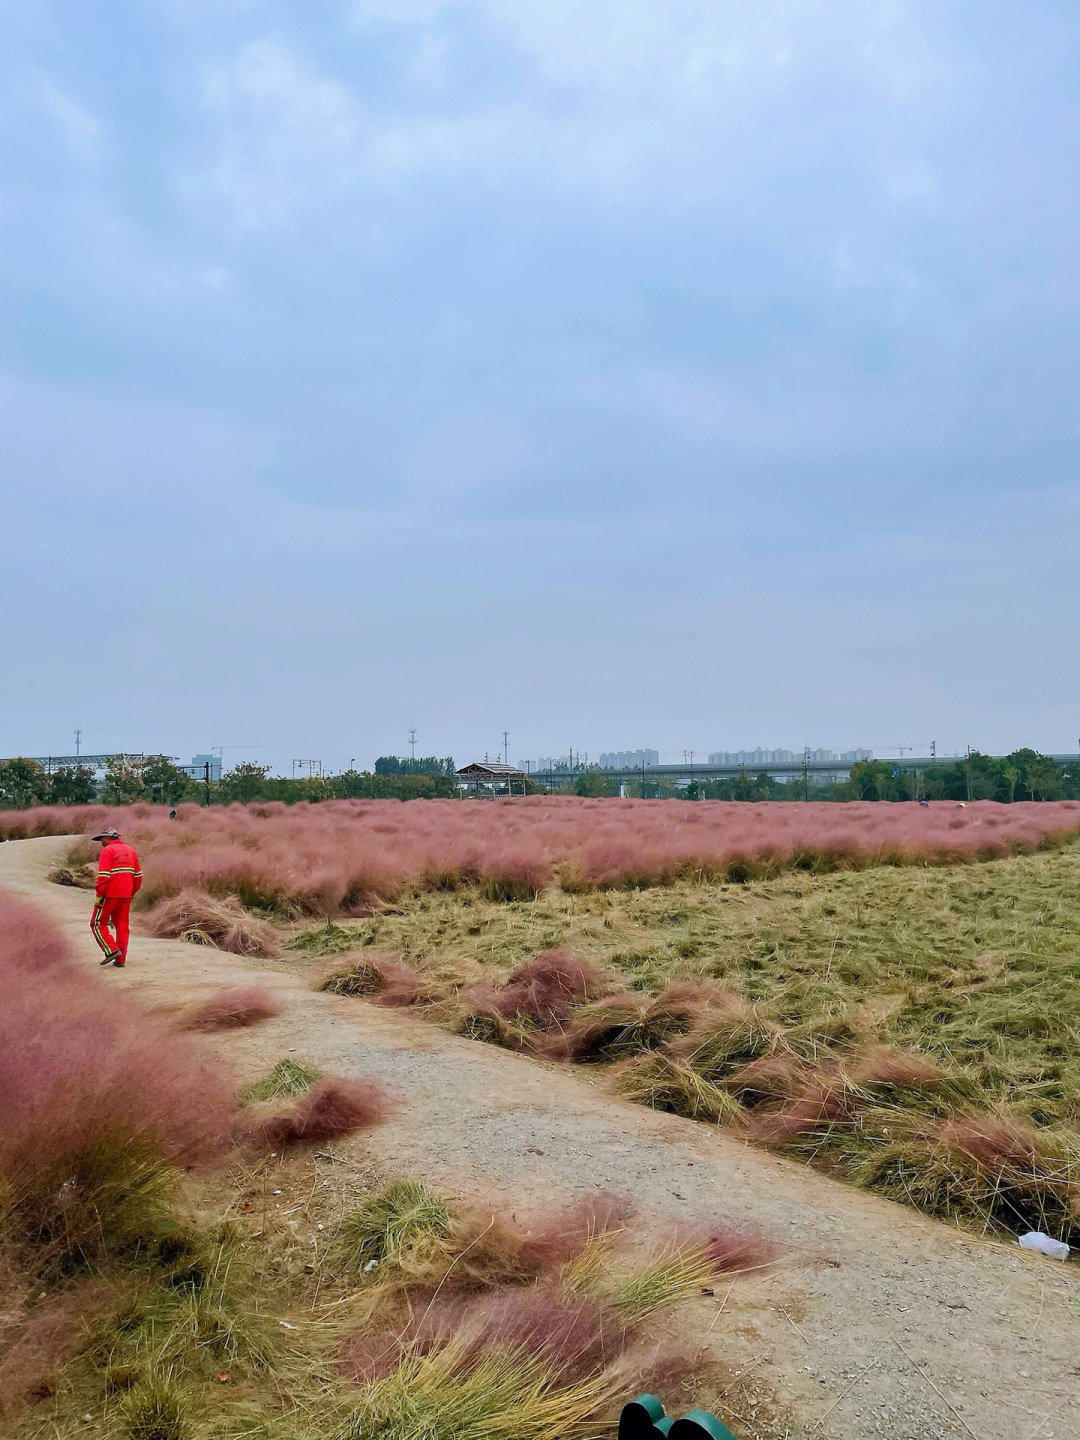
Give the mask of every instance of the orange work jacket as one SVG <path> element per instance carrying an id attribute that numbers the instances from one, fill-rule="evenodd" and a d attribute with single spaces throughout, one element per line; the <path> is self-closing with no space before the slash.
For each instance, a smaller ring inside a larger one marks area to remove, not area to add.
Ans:
<path id="1" fill-rule="evenodd" d="M 95 894 L 100 897 L 131 897 L 137 893 L 142 883 L 142 874 L 139 859 L 135 850 L 121 840 L 109 841 L 101 850 Z"/>

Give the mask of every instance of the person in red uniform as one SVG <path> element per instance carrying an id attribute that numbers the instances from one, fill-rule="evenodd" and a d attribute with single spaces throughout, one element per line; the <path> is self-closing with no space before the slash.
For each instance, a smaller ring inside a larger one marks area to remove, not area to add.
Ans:
<path id="1" fill-rule="evenodd" d="M 96 900 L 90 924 L 91 933 L 104 955 L 101 965 L 123 967 L 126 962 L 129 936 L 129 916 L 132 899 L 142 884 L 142 874 L 138 855 L 132 847 L 123 842 L 118 831 L 108 827 L 92 839 L 102 842 L 96 886 Z"/>

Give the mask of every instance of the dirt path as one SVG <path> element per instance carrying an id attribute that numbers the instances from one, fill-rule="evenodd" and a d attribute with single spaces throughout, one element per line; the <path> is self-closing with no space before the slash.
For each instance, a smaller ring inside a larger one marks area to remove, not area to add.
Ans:
<path id="1" fill-rule="evenodd" d="M 198 946 L 134 936 L 128 971 L 107 976 L 151 1005 L 188 1003 L 227 985 L 261 983 L 283 1003 L 283 1015 L 256 1030 L 221 1037 L 219 1047 L 244 1077 L 256 1077 L 286 1053 L 310 1059 L 326 1072 L 376 1076 L 408 1102 L 396 1120 L 364 1138 L 364 1153 L 396 1173 L 413 1173 L 460 1194 L 492 1189 L 522 1205 L 602 1188 L 630 1196 L 645 1213 L 673 1216 L 724 1214 L 756 1225 L 787 1248 L 790 1258 L 776 1275 L 747 1281 L 700 1304 L 701 1341 L 718 1347 L 728 1368 L 760 1376 L 785 1413 L 797 1418 L 793 1435 L 839 1440 L 1070 1440 L 1080 1435 L 1080 1268 L 980 1240 L 756 1150 L 717 1130 L 614 1101 L 580 1072 L 553 1067 L 445 1034 L 408 1016 L 309 990 L 305 981 L 279 969 Z M 45 873 L 66 842 L 46 839 L 0 844 L 0 886 L 37 901 L 59 922 L 90 965 L 97 954 L 87 931 L 88 895 L 48 884 Z M 734 1425 L 745 1440 L 752 1440 L 753 1422 L 747 1412 Z"/>

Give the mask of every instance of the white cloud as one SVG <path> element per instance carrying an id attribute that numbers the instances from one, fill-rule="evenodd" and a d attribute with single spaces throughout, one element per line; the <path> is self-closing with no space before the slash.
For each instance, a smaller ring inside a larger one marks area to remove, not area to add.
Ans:
<path id="1" fill-rule="evenodd" d="M 741 391 L 725 381 L 656 368 L 639 368 L 591 378 L 582 383 L 581 394 L 587 400 L 638 414 L 654 415 L 675 429 L 695 431 L 737 446 L 751 447 L 760 453 L 804 452 L 809 448 L 835 440 L 842 430 L 845 409 L 834 397 L 786 393 L 771 403 L 759 395 Z"/>
<path id="2" fill-rule="evenodd" d="M 74 157 L 86 163 L 97 159 L 101 125 L 91 111 L 59 87 L 50 76 L 42 74 L 37 77 L 34 98 L 37 107 L 51 121 L 65 146 Z"/>
<path id="3" fill-rule="evenodd" d="M 357 39 L 380 74 L 376 101 L 275 38 L 256 40 L 206 71 L 204 100 L 217 129 L 217 151 L 195 187 L 225 195 L 239 223 L 259 228 L 283 223 L 307 204 L 368 185 L 391 186 L 418 175 L 473 177 L 485 183 L 518 183 L 561 192 L 639 198 L 642 192 L 682 200 L 729 195 L 819 136 L 821 146 L 837 126 L 862 124 L 881 139 L 874 149 L 883 195 L 891 203 L 924 202 L 933 195 L 934 178 L 912 151 L 910 116 L 931 101 L 895 76 L 918 70 L 924 39 L 914 21 L 888 0 L 851 7 L 833 0 L 759 0 L 753 7 L 702 0 L 558 0 L 472 0 L 469 4 L 419 0 L 365 0 L 352 9 Z M 482 81 L 447 104 L 448 77 L 464 54 L 495 68 L 514 65 L 513 92 Z M 382 50 L 374 21 L 401 25 L 405 41 Z M 386 102 L 400 83 L 403 103 Z M 902 115 L 897 136 L 888 129 Z"/>
<path id="4" fill-rule="evenodd" d="M 229 198 L 239 223 L 256 228 L 282 221 L 317 187 L 321 191 L 352 178 L 352 161 L 365 124 L 363 110 L 346 84 L 321 74 L 277 40 L 265 39 L 248 43 L 231 61 L 210 65 L 205 74 L 204 100 L 220 127 L 220 150 L 205 178 Z"/>

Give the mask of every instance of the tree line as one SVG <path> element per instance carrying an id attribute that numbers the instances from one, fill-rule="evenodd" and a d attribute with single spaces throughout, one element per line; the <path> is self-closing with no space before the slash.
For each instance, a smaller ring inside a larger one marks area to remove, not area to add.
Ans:
<path id="1" fill-rule="evenodd" d="M 193 779 L 164 755 L 140 757 L 115 757 L 110 761 L 100 786 L 89 766 L 62 767 L 50 773 L 36 761 L 24 757 L 0 762 L 0 809 L 23 809 L 41 805 L 72 805 L 98 802 L 113 806 L 142 802 L 176 805 L 186 802 L 223 803 L 275 800 L 288 804 L 336 798 L 374 798 L 403 799 L 451 797 L 459 795 L 452 758 L 417 760 L 380 757 L 373 772 L 350 769 L 338 775 L 291 778 L 272 775 L 268 766 L 243 761 L 224 773 L 220 780 Z M 387 760 L 396 760 L 398 769 L 389 768 Z"/>
<path id="2" fill-rule="evenodd" d="M 454 798 L 460 795 L 452 757 L 379 757 L 372 771 L 351 769 L 336 775 L 293 778 L 272 775 L 268 766 L 242 761 L 208 784 L 187 775 L 166 756 L 114 757 L 100 787 L 89 767 L 64 767 L 49 774 L 37 761 L 21 758 L 0 762 L 0 809 L 22 809 L 40 805 L 160 803 L 172 806 L 185 802 L 224 803 L 276 800 L 287 804 L 336 798 Z M 616 796 L 624 783 L 629 795 L 651 798 L 818 801 L 994 800 L 1006 803 L 1029 800 L 1080 799 L 1080 761 L 1062 765 L 1032 749 L 1026 747 L 1000 758 L 977 752 L 915 772 L 899 761 L 873 760 L 854 764 L 847 780 L 833 782 L 812 776 L 781 781 L 763 771 L 699 780 L 678 787 L 670 777 L 645 776 L 622 783 L 595 766 L 575 772 L 571 784 L 556 789 L 582 796 Z M 527 793 L 544 793 L 546 786 L 530 780 Z"/>
<path id="3" fill-rule="evenodd" d="M 1080 760 L 1063 765 L 1032 749 L 1024 747 L 1004 757 L 994 757 L 977 752 L 917 771 L 894 760 L 874 760 L 853 764 L 848 779 L 832 781 L 815 775 L 780 780 L 764 771 L 745 770 L 733 776 L 696 780 L 680 785 L 671 777 L 649 775 L 620 781 L 595 766 L 574 773 L 571 784 L 555 787 L 582 796 L 615 796 L 624 784 L 628 794 L 637 797 L 694 799 L 816 801 L 994 800 L 1006 803 L 1031 800 L 1080 799 Z M 546 786 L 532 782 L 529 793 L 542 793 Z"/>

